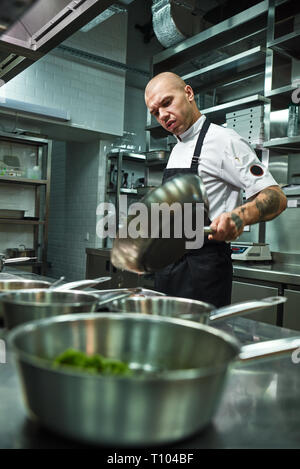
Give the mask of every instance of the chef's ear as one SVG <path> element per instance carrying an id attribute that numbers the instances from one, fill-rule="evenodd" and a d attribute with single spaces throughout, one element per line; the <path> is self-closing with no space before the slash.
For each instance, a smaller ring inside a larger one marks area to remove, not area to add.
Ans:
<path id="1" fill-rule="evenodd" d="M 186 85 L 185 88 L 185 92 L 189 101 L 192 102 L 194 98 L 194 93 L 192 87 L 190 85 Z"/>

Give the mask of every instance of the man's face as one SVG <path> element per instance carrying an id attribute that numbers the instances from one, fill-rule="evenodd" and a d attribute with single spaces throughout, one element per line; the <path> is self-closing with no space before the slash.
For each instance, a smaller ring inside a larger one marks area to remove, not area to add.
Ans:
<path id="1" fill-rule="evenodd" d="M 176 135 L 180 135 L 188 129 L 194 122 L 194 115 L 192 106 L 193 96 L 193 92 L 190 86 L 180 87 L 168 80 L 159 80 L 148 87 L 146 91 L 145 98 L 146 104 L 151 113 L 162 127 L 168 131 Z"/>

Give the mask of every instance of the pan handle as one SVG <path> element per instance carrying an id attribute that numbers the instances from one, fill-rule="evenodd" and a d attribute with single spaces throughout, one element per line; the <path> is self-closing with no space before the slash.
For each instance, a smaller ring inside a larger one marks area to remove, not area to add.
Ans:
<path id="1" fill-rule="evenodd" d="M 241 316 L 245 313 L 266 308 L 286 302 L 287 298 L 283 296 L 275 296 L 273 297 L 269 297 L 259 300 L 252 300 L 244 302 L 237 303 L 217 309 L 210 315 L 209 320 L 212 321 L 220 319 L 227 318 L 233 316 Z"/>
<path id="2" fill-rule="evenodd" d="M 70 282 L 63 284 L 53 288 L 54 290 L 59 291 L 66 291 L 74 289 L 81 288 L 91 287 L 99 283 L 102 283 L 111 280 L 111 277 L 102 277 L 98 278 L 92 279 L 87 279 Z"/>
<path id="3" fill-rule="evenodd" d="M 239 359 L 244 362 L 256 359 L 269 359 L 276 358 L 281 355 L 286 355 L 290 353 L 292 354 L 291 359 L 295 364 L 300 362 L 300 336 L 291 337 L 262 342 L 246 345 L 241 347 L 239 355 Z M 298 351 L 295 355 L 292 353 Z"/>

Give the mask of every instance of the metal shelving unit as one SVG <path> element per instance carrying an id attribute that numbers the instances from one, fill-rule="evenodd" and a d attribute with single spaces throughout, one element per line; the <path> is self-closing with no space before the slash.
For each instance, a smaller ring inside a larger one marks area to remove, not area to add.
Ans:
<path id="1" fill-rule="evenodd" d="M 212 105 L 201 110 L 213 123 L 221 124 L 225 122 L 226 113 L 259 105 L 269 106 L 270 102 L 269 98 L 264 95 L 265 65 L 270 52 L 265 46 L 266 42 L 269 0 L 265 0 L 250 8 L 184 41 L 159 53 L 153 57 L 152 71 L 154 75 L 167 70 L 176 72 L 189 84 L 193 87 L 195 93 L 205 93 L 209 90 L 212 95 Z M 153 122 L 150 113 L 148 113 L 147 129 L 147 150 L 151 150 L 151 139 L 165 138 L 170 134 Z M 216 50 L 220 51 L 222 58 L 206 65 L 197 66 L 203 56 L 207 56 Z M 254 94 L 248 88 L 253 82 L 256 86 Z M 285 63 L 287 59 L 281 56 L 280 62 Z"/>
<path id="2" fill-rule="evenodd" d="M 293 21 L 295 13 L 300 13 L 300 3 L 294 0 L 286 0 L 279 2 L 275 0 L 269 0 L 267 39 L 266 46 L 270 52 L 267 56 L 265 74 L 265 96 L 270 99 L 270 105 L 266 107 L 265 131 L 266 139 L 264 147 L 269 150 L 276 153 L 289 152 L 293 153 L 300 151 L 300 136 L 294 137 L 271 138 L 271 112 L 281 110 L 288 109 L 292 97 L 292 93 L 297 87 L 292 84 L 292 59 L 300 59 L 299 47 L 300 41 L 300 30 L 287 32 L 287 29 L 294 29 Z M 288 66 L 284 70 L 280 85 L 278 87 L 278 76 L 280 75 L 276 67 L 276 54 L 287 59 Z"/>
<path id="3" fill-rule="evenodd" d="M 207 86 L 207 82 L 209 82 L 210 88 L 213 89 L 227 83 L 232 81 L 234 73 L 234 80 L 238 79 L 240 74 L 247 75 L 251 74 L 251 69 L 265 63 L 266 51 L 266 47 L 258 46 L 234 55 L 218 62 L 207 66 L 182 76 L 182 79 L 192 85 L 196 92 L 204 86 Z"/>
<path id="4" fill-rule="evenodd" d="M 116 227 L 119 223 L 119 213 L 120 203 L 119 196 L 122 194 L 134 197 L 139 196 L 138 192 L 136 188 L 128 187 L 122 187 L 122 170 L 124 166 L 124 162 L 129 162 L 134 163 L 140 165 L 145 164 L 146 158 L 144 154 L 136 153 L 128 151 L 129 150 L 116 149 L 107 154 L 108 164 L 107 163 L 106 184 L 106 196 L 114 196 L 115 207 L 116 217 Z M 111 181 L 112 171 L 112 161 L 115 161 L 115 169 L 117 176 L 114 188 L 110 188 L 109 185 Z M 105 238 L 105 242 L 107 243 L 107 238 Z M 106 245 L 103 247 L 107 247 Z"/>
<path id="5" fill-rule="evenodd" d="M 274 138 L 268 141 L 264 142 L 264 148 L 272 149 L 272 150 L 280 152 L 291 152 L 300 153 L 300 135 L 298 136 L 292 137 L 278 138 Z"/>
<path id="6" fill-rule="evenodd" d="M 50 189 L 51 154 L 52 150 L 52 142 L 48 140 L 31 137 L 0 132 L 0 143 L 9 143 L 16 146 L 19 144 L 35 148 L 37 157 L 41 163 L 42 175 L 42 179 L 32 179 L 24 177 L 18 177 L 0 176 L 0 185 L 10 185 L 14 186 L 17 192 L 22 186 L 31 187 L 34 192 L 34 216 L 26 218 L 18 219 L 0 218 L 0 225 L 11 225 L 32 226 L 33 248 L 38 259 L 36 262 L 26 262 L 21 265 L 31 265 L 34 272 L 45 275 L 47 267 L 48 220 Z"/>
<path id="7" fill-rule="evenodd" d="M 292 58 L 300 59 L 300 50 L 299 46 L 300 36 L 300 30 L 298 30 L 285 35 L 267 42 L 267 47 L 276 51 L 283 53 Z"/>
<path id="8" fill-rule="evenodd" d="M 265 143 L 253 146 L 264 163 L 268 164 L 270 151 L 281 152 L 286 150 L 293 152 L 300 151 L 300 137 L 271 139 L 271 112 L 275 110 L 287 109 L 294 87 L 291 83 L 293 58 L 300 59 L 300 32 L 293 31 L 294 15 L 300 11 L 300 0 L 265 0 L 248 9 L 161 52 L 152 58 L 152 76 L 165 71 L 172 71 L 178 74 L 193 87 L 195 93 L 208 94 L 211 98 L 212 106 L 202 106 L 201 110 L 213 123 L 220 124 L 225 122 L 227 113 L 261 105 L 264 105 L 264 127 Z M 151 144 L 153 140 L 166 139 L 170 134 L 153 121 L 152 116 L 148 113 L 147 128 L 147 150 L 152 151 Z M 260 226 L 258 237 L 260 242 L 264 242 L 265 236 L 264 226 Z M 155 148 L 159 142 L 154 141 Z"/>

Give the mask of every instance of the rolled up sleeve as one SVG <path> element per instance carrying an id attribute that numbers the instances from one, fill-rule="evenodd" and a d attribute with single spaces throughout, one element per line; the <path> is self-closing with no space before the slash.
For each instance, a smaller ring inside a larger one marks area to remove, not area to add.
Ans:
<path id="1" fill-rule="evenodd" d="M 248 199 L 264 189 L 278 184 L 271 174 L 268 169 L 259 159 L 246 140 L 239 136 L 235 131 L 231 131 L 231 134 L 224 152 L 223 154 L 222 169 L 222 178 L 232 185 L 245 191 L 246 198 Z"/>

